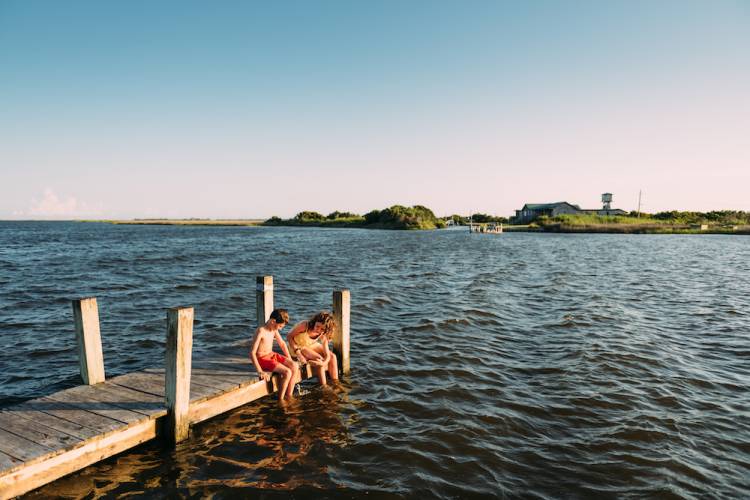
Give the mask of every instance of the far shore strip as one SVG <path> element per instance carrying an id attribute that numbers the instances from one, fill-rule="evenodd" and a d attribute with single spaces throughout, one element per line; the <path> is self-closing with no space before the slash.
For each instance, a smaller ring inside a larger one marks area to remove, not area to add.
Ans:
<path id="1" fill-rule="evenodd" d="M 244 219 L 240 220 L 230 219 L 226 220 L 220 219 L 216 220 L 194 219 L 135 219 L 133 220 L 89 220 L 81 222 L 99 222 L 115 224 L 130 225 L 174 225 L 225 226 L 259 226 L 265 221 L 261 219 Z"/>

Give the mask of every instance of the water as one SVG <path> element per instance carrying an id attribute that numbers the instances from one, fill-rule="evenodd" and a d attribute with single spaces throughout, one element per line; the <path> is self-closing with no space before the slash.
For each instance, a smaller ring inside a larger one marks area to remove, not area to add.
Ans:
<path id="1" fill-rule="evenodd" d="M 119 496 L 186 497 L 286 496 L 294 488 L 296 497 L 403 497 L 670 498 L 747 497 L 750 492 L 750 238 L 740 236 L 469 234 L 463 231 L 419 232 L 277 228 L 144 227 L 73 223 L 0 223 L 0 407 L 79 384 L 70 298 L 93 295 L 98 297 L 107 376 L 163 364 L 166 308 L 184 304 L 196 306 L 194 353 L 246 353 L 254 314 L 255 275 L 274 274 L 276 305 L 289 308 L 294 321 L 330 306 L 332 289 L 349 288 L 352 293 L 352 375 L 333 391 L 306 384 L 306 393 L 284 408 L 269 397 L 195 427 L 193 438 L 170 452 L 151 442 L 30 493 L 30 498 Z"/>

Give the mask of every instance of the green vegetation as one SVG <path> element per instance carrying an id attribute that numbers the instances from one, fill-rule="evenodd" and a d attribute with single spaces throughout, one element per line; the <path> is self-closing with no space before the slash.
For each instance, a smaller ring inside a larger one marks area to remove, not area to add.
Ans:
<path id="1" fill-rule="evenodd" d="M 471 215 L 471 221 L 475 223 L 491 223 L 489 222 L 508 224 L 508 218 L 499 216 L 494 216 L 486 214 L 480 213 L 476 213 Z M 469 216 L 464 219 L 468 222 Z"/>
<path id="2" fill-rule="evenodd" d="M 477 223 L 488 223 L 492 222 L 497 223 L 507 224 L 509 220 L 508 218 L 500 216 L 496 216 L 480 213 L 476 213 L 469 216 L 464 216 L 456 214 L 442 218 L 445 222 L 452 221 L 456 225 L 468 225 L 470 221 Z"/>
<path id="3" fill-rule="evenodd" d="M 721 211 L 713 211 L 704 213 L 700 212 L 690 212 L 670 211 L 657 213 L 651 216 L 656 220 L 663 221 L 675 224 L 707 224 L 730 225 L 750 225 L 750 212 L 723 210 Z"/>
<path id="4" fill-rule="evenodd" d="M 603 216 L 591 214 L 563 215 L 552 217 L 542 216 L 529 226 L 529 230 L 538 230 L 550 232 L 630 233 L 679 233 L 683 234 L 704 233 L 746 233 L 750 231 L 750 213 L 745 212 L 727 211 L 702 213 L 698 212 L 683 212 L 671 211 L 652 214 L 639 214 L 631 213 L 626 216 Z"/>
<path id="5" fill-rule="evenodd" d="M 308 211 L 299 212 L 293 219 L 282 219 L 278 217 L 272 217 L 264 222 L 263 225 L 270 226 L 304 226 L 327 227 L 356 227 L 378 229 L 387 229 L 416 230 L 435 229 L 445 227 L 445 221 L 436 217 L 431 210 L 423 206 L 418 205 L 411 207 L 406 207 L 399 205 L 394 206 L 380 210 L 374 210 L 362 216 L 348 212 L 342 212 L 336 211 L 326 216 L 316 212 Z"/>
<path id="6" fill-rule="evenodd" d="M 641 217 L 623 216 L 605 216 L 589 214 L 583 214 L 569 215 L 567 214 L 554 217 L 549 217 L 543 216 L 537 219 L 536 223 L 541 226 L 553 224 L 562 224 L 572 226 L 596 225 L 619 224 L 663 224 L 664 222 L 645 215 Z"/>

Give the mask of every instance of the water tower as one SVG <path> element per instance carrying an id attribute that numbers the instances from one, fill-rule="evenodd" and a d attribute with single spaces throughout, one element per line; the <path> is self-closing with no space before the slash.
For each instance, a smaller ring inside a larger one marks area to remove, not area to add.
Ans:
<path id="1" fill-rule="evenodd" d="M 601 197 L 601 200 L 603 204 L 603 210 L 610 210 L 611 206 L 612 198 L 613 197 L 612 193 L 603 193 Z"/>

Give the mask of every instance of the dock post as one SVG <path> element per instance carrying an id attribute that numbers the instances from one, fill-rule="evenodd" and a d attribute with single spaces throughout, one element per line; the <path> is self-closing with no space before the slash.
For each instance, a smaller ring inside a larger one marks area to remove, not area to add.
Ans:
<path id="1" fill-rule="evenodd" d="M 334 350 L 339 358 L 341 366 L 341 370 L 344 375 L 350 373 L 350 290 L 337 290 L 333 292 L 333 313 L 336 325 L 333 337 L 333 344 Z"/>
<path id="2" fill-rule="evenodd" d="M 274 306 L 273 293 L 273 276 L 256 276 L 256 308 L 257 326 L 262 326 L 269 318 Z"/>
<path id="3" fill-rule="evenodd" d="M 92 385 L 103 382 L 105 378 L 97 301 L 95 297 L 72 300 L 72 306 L 74 318 L 79 355 L 80 373 L 85 385 Z"/>
<path id="4" fill-rule="evenodd" d="M 189 432 L 188 407 L 189 409 L 191 366 L 192 341 L 194 310 L 192 307 L 169 309 L 167 315 L 167 332 L 165 382 L 165 393 L 167 410 L 166 429 L 166 435 L 172 445 L 187 439 Z"/>

